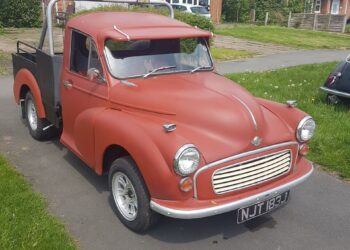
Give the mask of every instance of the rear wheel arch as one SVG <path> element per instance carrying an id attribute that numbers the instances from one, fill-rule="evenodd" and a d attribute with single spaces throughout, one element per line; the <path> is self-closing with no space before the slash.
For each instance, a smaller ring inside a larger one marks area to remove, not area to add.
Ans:
<path id="1" fill-rule="evenodd" d="M 35 77 L 29 70 L 25 69 L 21 69 L 16 75 L 14 83 L 14 93 L 15 99 L 17 104 L 20 104 L 20 100 L 25 98 L 26 94 L 30 91 L 34 98 L 36 106 L 37 104 L 38 114 L 39 118 L 46 118 L 46 115 L 44 106 L 42 102 L 41 93 L 38 83 Z"/>
<path id="2" fill-rule="evenodd" d="M 30 90 L 30 89 L 27 84 L 22 84 L 21 88 L 20 89 L 20 100 L 24 100 L 27 94 Z"/>

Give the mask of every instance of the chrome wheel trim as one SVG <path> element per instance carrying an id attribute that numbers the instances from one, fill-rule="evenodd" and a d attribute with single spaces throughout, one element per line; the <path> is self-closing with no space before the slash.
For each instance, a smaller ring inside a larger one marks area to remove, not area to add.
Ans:
<path id="1" fill-rule="evenodd" d="M 33 131 L 37 130 L 38 117 L 37 114 L 36 107 L 32 99 L 28 99 L 27 108 L 27 116 L 29 125 Z"/>
<path id="2" fill-rule="evenodd" d="M 117 207 L 120 212 L 125 219 L 129 221 L 132 221 L 136 219 L 138 212 L 138 202 L 136 192 L 134 187 L 130 180 L 124 173 L 120 172 L 116 172 L 113 176 L 112 181 L 112 191 L 114 200 Z"/>

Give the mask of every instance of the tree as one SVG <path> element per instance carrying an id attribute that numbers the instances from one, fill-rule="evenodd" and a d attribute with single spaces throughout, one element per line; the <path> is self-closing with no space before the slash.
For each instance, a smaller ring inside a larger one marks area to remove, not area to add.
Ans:
<path id="1" fill-rule="evenodd" d="M 225 21 L 238 22 L 245 22 L 249 20 L 249 1 L 247 0 L 223 0 L 223 12 L 222 10 L 225 20 Z"/>
<path id="2" fill-rule="evenodd" d="M 41 0 L 0 0 L 0 22 L 6 27 L 36 27 L 40 26 L 41 22 Z"/>

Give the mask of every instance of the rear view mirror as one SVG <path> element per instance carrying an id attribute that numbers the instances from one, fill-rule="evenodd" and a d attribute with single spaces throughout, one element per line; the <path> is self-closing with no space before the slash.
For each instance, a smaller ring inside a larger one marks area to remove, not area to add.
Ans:
<path id="1" fill-rule="evenodd" d="M 87 73 L 88 79 L 92 81 L 96 81 L 102 83 L 106 82 L 104 77 L 98 69 L 94 68 L 90 68 Z"/>

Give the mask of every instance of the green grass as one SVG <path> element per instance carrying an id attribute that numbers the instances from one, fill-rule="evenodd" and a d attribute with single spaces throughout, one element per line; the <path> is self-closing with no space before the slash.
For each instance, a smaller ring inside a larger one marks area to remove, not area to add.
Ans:
<path id="1" fill-rule="evenodd" d="M 211 53 L 214 59 L 220 61 L 231 60 L 235 60 L 243 58 L 251 57 L 255 55 L 256 55 L 256 53 L 248 51 L 242 50 L 238 50 L 223 48 L 218 48 L 212 47 L 211 49 Z"/>
<path id="2" fill-rule="evenodd" d="M 312 49 L 343 49 L 350 48 L 350 35 L 345 34 L 325 32 L 306 30 L 274 26 L 238 25 L 231 26 L 216 27 L 215 33 L 222 35 L 224 35 L 251 40 L 262 42 L 278 44 L 297 48 Z"/>
<path id="3" fill-rule="evenodd" d="M 317 124 L 317 131 L 310 145 L 309 159 L 319 164 L 325 169 L 338 173 L 342 178 L 350 179 L 350 156 L 349 152 L 350 138 L 350 106 L 344 104 L 336 106 L 327 105 L 325 100 L 326 96 L 319 89 L 336 63 L 323 63 L 325 64 L 306 65 L 259 73 L 247 73 L 227 75 L 227 77 L 239 83 L 257 96 L 280 102 L 284 102 L 289 99 L 294 99 L 298 101 L 298 107 L 313 116 Z"/>
<path id="4" fill-rule="evenodd" d="M 54 217 L 47 212 L 46 204 L 41 196 L 37 193 L 33 192 L 30 186 L 12 167 L 4 158 L 0 156 L 0 249 L 51 249 L 77 249 L 75 243 L 65 230 L 64 226 Z"/>

